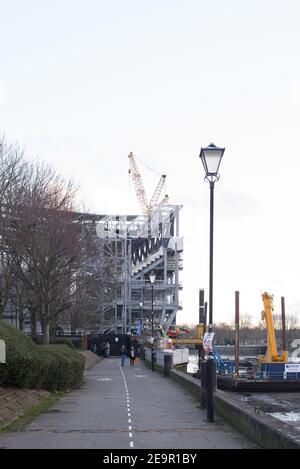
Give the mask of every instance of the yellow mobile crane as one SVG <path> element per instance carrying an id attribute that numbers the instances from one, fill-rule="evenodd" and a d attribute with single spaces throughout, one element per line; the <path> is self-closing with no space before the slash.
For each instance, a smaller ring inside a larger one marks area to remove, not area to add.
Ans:
<path id="1" fill-rule="evenodd" d="M 276 338 L 272 312 L 274 310 L 273 301 L 273 296 L 265 291 L 262 296 L 264 307 L 262 314 L 262 319 L 266 322 L 267 332 L 267 338 L 268 346 L 266 355 L 260 357 L 260 363 L 287 363 L 288 359 L 288 351 L 283 351 L 282 355 L 278 354 Z"/>
<path id="2" fill-rule="evenodd" d="M 204 328 L 204 324 L 198 324 L 196 330 L 196 337 L 190 338 L 172 338 L 172 341 L 173 345 L 203 345 Z"/>

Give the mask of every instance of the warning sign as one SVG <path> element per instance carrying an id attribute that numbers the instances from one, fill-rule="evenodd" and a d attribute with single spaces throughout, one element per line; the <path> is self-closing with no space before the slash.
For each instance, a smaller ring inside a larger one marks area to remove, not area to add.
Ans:
<path id="1" fill-rule="evenodd" d="M 209 353 L 213 351 L 213 341 L 215 333 L 206 333 L 204 334 L 203 343 L 203 347 L 206 353 Z"/>

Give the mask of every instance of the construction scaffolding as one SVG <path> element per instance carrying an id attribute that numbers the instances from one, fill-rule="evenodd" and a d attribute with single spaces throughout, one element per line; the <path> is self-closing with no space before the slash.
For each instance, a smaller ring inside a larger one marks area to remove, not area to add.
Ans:
<path id="1" fill-rule="evenodd" d="M 92 274 L 98 265 L 105 265 L 105 256 L 109 256 L 109 261 L 112 265 L 117 283 L 111 287 L 98 285 L 97 296 L 91 303 L 89 312 L 95 320 L 89 332 L 101 334 L 106 333 L 127 334 L 132 332 L 139 322 L 150 320 L 152 315 L 152 292 L 148 275 L 153 271 L 156 277 L 153 293 L 154 321 L 167 331 L 171 325 L 176 323 L 176 312 L 182 309 L 179 298 L 179 294 L 182 288 L 180 273 L 182 269 L 183 238 L 179 237 L 179 214 L 182 207 L 177 205 L 161 205 L 150 215 L 133 215 L 123 216 L 92 214 L 74 212 L 74 219 L 82 225 L 82 229 L 88 231 L 89 236 L 83 235 L 83 249 L 89 249 L 93 254 L 91 261 L 83 267 Z M 68 311 L 59 322 L 60 329 L 65 334 L 72 333 L 72 311 Z M 4 314 L 4 319 L 18 328 L 18 318 L 14 305 L 10 304 Z M 30 318 L 24 321 L 24 331 L 30 334 Z M 40 333 L 40 325 L 37 332 Z"/>
<path id="2" fill-rule="evenodd" d="M 154 321 L 160 324 L 166 330 L 176 322 L 176 313 L 183 308 L 180 303 L 179 296 L 182 286 L 179 276 L 182 269 L 183 239 L 179 235 L 179 212 L 182 207 L 177 205 L 161 205 L 151 216 L 141 215 L 120 216 L 106 215 L 90 215 L 93 222 L 91 227 L 99 239 L 104 239 L 111 244 L 118 272 L 119 284 L 115 297 L 102 305 L 103 309 L 112 312 L 106 316 L 114 319 L 109 321 L 100 321 L 100 333 L 110 331 L 118 334 L 131 332 L 141 320 L 146 321 L 152 317 L 152 301 L 149 274 L 153 271 L 156 276 L 153 305 Z"/>

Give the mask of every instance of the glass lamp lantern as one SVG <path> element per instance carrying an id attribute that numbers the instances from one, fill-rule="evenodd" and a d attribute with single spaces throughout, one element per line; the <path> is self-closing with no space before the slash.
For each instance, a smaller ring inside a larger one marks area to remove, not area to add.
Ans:
<path id="1" fill-rule="evenodd" d="M 226 148 L 222 148 L 215 146 L 212 142 L 208 147 L 202 148 L 201 147 L 200 156 L 205 172 L 205 179 L 212 182 L 219 180 L 219 168 L 225 149 Z"/>

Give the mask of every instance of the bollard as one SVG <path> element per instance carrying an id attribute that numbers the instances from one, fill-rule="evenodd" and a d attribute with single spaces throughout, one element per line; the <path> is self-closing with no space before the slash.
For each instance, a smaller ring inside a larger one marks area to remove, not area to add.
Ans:
<path id="1" fill-rule="evenodd" d="M 169 377 L 169 372 L 172 367 L 172 355 L 170 354 L 165 354 L 164 357 L 164 375 L 165 377 Z"/>
<path id="2" fill-rule="evenodd" d="M 217 376 L 215 363 L 211 359 L 209 365 L 207 360 L 201 362 L 201 375 L 200 379 L 201 379 L 200 402 L 201 408 L 206 409 L 207 407 L 207 389 L 208 377 L 208 373 L 211 373 L 213 376 L 212 381 L 210 376 L 209 378 L 210 383 L 209 384 L 213 386 L 213 392 L 218 389 L 217 388 Z M 209 405 L 210 406 L 214 405 L 210 399 Z M 208 371 L 208 366 L 211 366 L 210 367 Z M 210 398 L 211 399 L 212 396 L 212 392 Z"/>
<path id="3" fill-rule="evenodd" d="M 207 421 L 211 424 L 214 420 L 214 395 L 213 397 L 214 391 L 214 362 L 212 356 L 209 355 L 207 359 L 206 368 L 206 399 Z"/>

